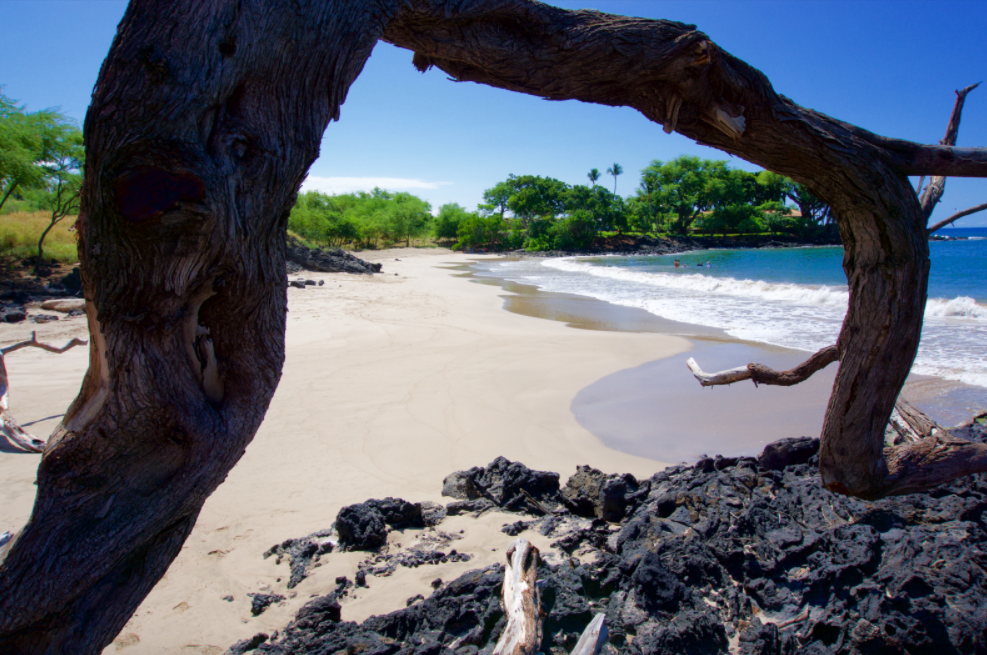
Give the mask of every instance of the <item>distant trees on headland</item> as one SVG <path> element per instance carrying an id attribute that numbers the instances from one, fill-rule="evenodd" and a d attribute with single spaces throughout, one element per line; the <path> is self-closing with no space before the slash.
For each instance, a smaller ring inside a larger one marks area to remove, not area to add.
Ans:
<path id="1" fill-rule="evenodd" d="M 661 235 L 742 235 L 772 233 L 809 238 L 832 224 L 829 208 L 792 180 L 768 171 L 756 173 L 731 168 L 726 162 L 684 155 L 667 162 L 655 160 L 641 172 L 640 183 L 633 195 L 625 199 L 596 182 L 603 176 L 596 167 L 586 174 L 591 185 L 571 185 L 554 178 L 535 175 L 512 175 L 486 190 L 477 210 L 471 212 L 457 204 L 443 205 L 434 217 L 428 203 L 408 193 L 392 193 L 381 190 L 331 196 L 315 192 L 301 194 L 289 220 L 289 228 L 307 240 L 336 246 L 349 245 L 359 248 L 374 248 L 384 244 L 410 245 L 431 239 L 463 249 L 579 250 L 588 247 L 601 235 L 631 233 Z M 624 169 L 616 162 L 605 171 L 614 178 L 614 185 Z"/>

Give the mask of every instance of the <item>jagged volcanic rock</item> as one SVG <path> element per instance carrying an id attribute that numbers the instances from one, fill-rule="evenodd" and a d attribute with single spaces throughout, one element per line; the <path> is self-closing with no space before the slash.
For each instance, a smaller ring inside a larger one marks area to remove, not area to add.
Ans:
<path id="1" fill-rule="evenodd" d="M 325 272 L 343 272 L 359 274 L 371 274 L 380 272 L 382 264 L 368 262 L 338 248 L 324 249 L 310 249 L 295 238 L 288 236 L 286 251 L 286 261 L 288 273 L 295 273 L 302 269 L 307 270 Z"/>
<path id="2" fill-rule="evenodd" d="M 576 539 L 568 559 L 538 567 L 545 617 L 542 653 L 567 654 L 595 612 L 605 612 L 610 632 L 609 653 L 641 654 L 736 653 L 751 655 L 902 653 L 987 653 L 987 523 L 987 482 L 982 475 L 968 477 L 930 492 L 870 502 L 835 495 L 821 487 L 816 469 L 807 464 L 761 466 L 755 458 L 706 458 L 692 466 L 671 467 L 638 484 L 647 494 L 629 507 L 619 528 L 598 518 L 581 532 L 596 538 Z M 366 652 L 387 655 L 454 652 L 465 655 L 489 652 L 506 623 L 499 602 L 503 566 L 470 572 L 442 586 L 424 601 L 356 625 L 329 613 L 317 622 L 300 616 L 278 638 L 258 646 L 255 652 L 280 654 Z M 579 518 L 555 514 L 510 525 L 511 529 L 542 528 L 551 534 Z M 569 489 L 594 487 L 597 474 L 585 470 Z M 983 442 L 987 426 L 974 422 L 961 434 Z M 465 476 L 474 486 L 483 474 Z M 513 464 L 499 464 L 494 469 L 503 472 Z"/>

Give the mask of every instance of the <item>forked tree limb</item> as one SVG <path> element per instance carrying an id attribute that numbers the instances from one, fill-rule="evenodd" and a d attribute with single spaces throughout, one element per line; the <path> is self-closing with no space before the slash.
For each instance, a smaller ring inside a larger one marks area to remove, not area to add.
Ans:
<path id="1" fill-rule="evenodd" d="M 927 233 L 930 235 L 961 218 L 987 209 L 987 202 L 961 211 L 956 213 L 951 216 L 936 223 L 927 229 Z"/>
<path id="2" fill-rule="evenodd" d="M 85 345 L 89 342 L 74 338 L 60 348 L 38 341 L 36 337 L 36 332 L 32 332 L 30 340 L 23 341 L 0 349 L 0 434 L 19 447 L 28 452 L 40 453 L 44 452 L 46 441 L 35 436 L 22 428 L 9 412 L 9 382 L 4 359 L 5 355 L 27 347 L 34 347 L 54 353 L 61 354 L 73 347 L 80 345 Z"/>
<path id="3" fill-rule="evenodd" d="M 949 146 L 955 146 L 958 136 L 958 132 L 966 97 L 970 92 L 979 86 L 979 82 L 955 92 L 957 97 L 950 118 L 944 138 L 940 141 L 940 145 Z M 927 220 L 932 215 L 933 211 L 940 200 L 944 192 L 946 177 L 941 175 L 932 177 L 927 187 L 922 191 L 921 186 L 921 180 L 919 191 L 921 192 L 919 200 Z"/>
<path id="4" fill-rule="evenodd" d="M 537 655 L 540 649 L 542 640 L 542 622 L 539 590 L 537 584 L 537 567 L 540 560 L 539 550 L 525 539 L 516 539 L 506 552 L 507 559 L 502 594 L 504 610 L 507 617 L 507 623 L 491 655 Z"/>

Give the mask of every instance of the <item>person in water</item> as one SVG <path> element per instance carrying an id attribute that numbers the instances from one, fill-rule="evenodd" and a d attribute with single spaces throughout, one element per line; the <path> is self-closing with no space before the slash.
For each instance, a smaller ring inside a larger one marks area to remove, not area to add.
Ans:
<path id="1" fill-rule="evenodd" d="M 675 259 L 674 262 L 674 267 L 678 268 L 680 265 L 680 261 L 677 259 Z"/>

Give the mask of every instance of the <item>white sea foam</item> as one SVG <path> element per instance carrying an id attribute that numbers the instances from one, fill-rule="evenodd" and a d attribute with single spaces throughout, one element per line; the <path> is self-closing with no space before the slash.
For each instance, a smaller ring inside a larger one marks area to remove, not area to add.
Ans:
<path id="1" fill-rule="evenodd" d="M 620 305 L 639 308 L 671 320 L 722 329 L 735 338 L 809 351 L 814 351 L 836 341 L 846 312 L 849 294 L 846 288 L 822 285 L 816 286 L 737 279 L 683 271 L 672 273 L 639 271 L 628 267 L 606 266 L 566 258 L 505 263 L 497 273 L 551 291 L 584 295 Z M 933 298 L 928 301 L 921 345 L 914 367 L 916 372 L 987 387 L 987 307 L 966 296 L 951 299 Z"/>
<path id="2" fill-rule="evenodd" d="M 950 300 L 935 298 L 928 300 L 925 313 L 925 317 L 942 317 L 965 318 L 987 320 L 987 306 L 977 303 L 973 298 L 966 296 L 961 296 Z"/>

